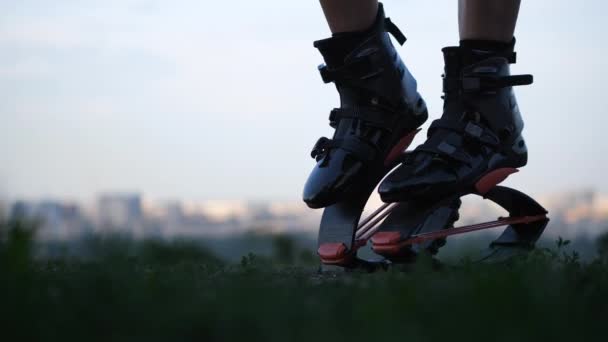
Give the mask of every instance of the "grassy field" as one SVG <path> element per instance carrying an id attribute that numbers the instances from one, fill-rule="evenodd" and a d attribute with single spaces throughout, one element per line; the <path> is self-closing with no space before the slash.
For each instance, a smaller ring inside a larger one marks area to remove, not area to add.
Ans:
<path id="1" fill-rule="evenodd" d="M 320 274 L 315 260 L 308 251 L 295 251 L 288 239 L 276 238 L 274 257 L 246 256 L 238 263 L 226 263 L 197 245 L 182 242 L 166 243 L 151 241 L 138 242 L 100 238 L 91 244 L 92 254 L 86 258 L 35 258 L 30 229 L 14 222 L 1 224 L 0 261 L 0 324 L 4 341 L 36 340 L 79 341 L 360 341 L 400 340 L 415 341 L 585 341 L 606 339 L 608 316 L 608 238 L 600 242 L 600 255 L 591 262 L 581 263 L 575 254 L 562 252 L 563 242 L 551 249 L 539 250 L 525 258 L 501 265 L 481 265 L 464 261 L 436 270 L 424 259 L 405 270 L 394 269 L 376 273 L 338 273 Z"/>

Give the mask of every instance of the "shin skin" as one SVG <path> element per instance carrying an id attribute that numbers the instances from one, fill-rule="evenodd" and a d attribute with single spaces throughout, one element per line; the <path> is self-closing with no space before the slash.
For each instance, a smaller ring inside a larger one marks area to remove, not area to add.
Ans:
<path id="1" fill-rule="evenodd" d="M 330 29 L 332 33 L 337 33 L 363 31 L 370 27 L 373 24 L 377 14 L 378 4 L 378 0 L 320 0 L 321 5 Z"/>
<path id="2" fill-rule="evenodd" d="M 458 18 L 459 20 L 459 32 L 461 40 L 488 40 L 508 42 L 512 40 L 519 10 L 521 0 L 459 0 Z"/>

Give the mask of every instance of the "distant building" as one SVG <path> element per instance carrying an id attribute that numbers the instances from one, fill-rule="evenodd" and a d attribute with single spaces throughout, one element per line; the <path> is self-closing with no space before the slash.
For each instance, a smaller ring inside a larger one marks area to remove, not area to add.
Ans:
<path id="1" fill-rule="evenodd" d="M 141 197 L 139 194 L 119 193 L 109 193 L 98 196 L 97 207 L 98 224 L 101 229 L 108 232 L 119 232 L 130 233 L 137 237 L 143 236 L 143 214 Z"/>
<path id="2" fill-rule="evenodd" d="M 37 222 L 37 237 L 43 239 L 64 239 L 73 238 L 78 236 L 85 232 L 89 224 L 77 205 L 53 200 L 43 200 L 45 201 L 33 202 L 17 201 L 12 205 L 10 217 L 14 219 L 18 218 L 32 220 Z"/>
<path id="3" fill-rule="evenodd" d="M 164 224 L 164 236 L 168 237 L 183 236 L 196 236 L 208 234 L 210 227 L 213 227 L 215 223 L 208 218 L 202 211 L 193 211 L 185 212 L 181 203 L 177 202 L 167 203 L 165 208 L 166 214 Z"/>

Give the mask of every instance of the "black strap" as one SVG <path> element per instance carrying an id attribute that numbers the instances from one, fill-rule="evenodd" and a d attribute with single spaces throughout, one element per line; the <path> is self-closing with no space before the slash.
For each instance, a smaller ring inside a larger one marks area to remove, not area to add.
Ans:
<path id="1" fill-rule="evenodd" d="M 470 121 L 459 121 L 443 118 L 434 121 L 429 128 L 431 135 L 434 130 L 439 128 L 455 132 L 467 138 L 489 146 L 496 147 L 498 146 L 500 142 L 497 136 L 487 128 L 477 123 Z"/>
<path id="2" fill-rule="evenodd" d="M 341 119 L 355 119 L 363 121 L 368 126 L 392 131 L 399 117 L 397 113 L 372 107 L 350 107 L 348 108 L 334 108 L 330 113 L 329 119 L 331 127 L 336 127 L 338 123 Z"/>
<path id="3" fill-rule="evenodd" d="M 533 76 L 529 74 L 524 75 L 502 76 L 486 76 L 482 75 L 476 76 L 467 76 L 460 78 L 443 77 L 443 92 L 461 91 L 468 92 L 488 91 L 513 86 L 519 86 L 533 84 Z"/>
<path id="4" fill-rule="evenodd" d="M 376 155 L 377 151 L 376 147 L 365 141 L 355 136 L 348 136 L 347 138 L 339 139 L 329 139 L 325 137 L 321 137 L 314 146 L 311 152 L 311 157 L 318 160 L 326 154 L 332 149 L 339 148 L 347 151 L 361 161 L 372 161 Z"/>
<path id="5" fill-rule="evenodd" d="M 419 146 L 415 150 L 415 152 L 420 151 L 428 153 L 435 154 L 449 158 L 470 165 L 471 163 L 471 157 L 468 153 L 464 152 L 460 146 L 455 146 L 443 141 L 436 145 L 432 145 L 427 142 Z"/>
<path id="6" fill-rule="evenodd" d="M 396 25 L 392 22 L 390 18 L 386 18 L 384 23 L 385 25 L 386 32 L 390 33 L 397 41 L 400 45 L 402 45 L 408 40 L 405 36 Z"/>
<path id="7" fill-rule="evenodd" d="M 373 63 L 369 60 L 368 55 L 357 58 L 344 65 L 338 67 L 330 68 L 324 64 L 320 64 L 318 67 L 321 77 L 324 83 L 329 83 L 333 82 L 338 83 L 342 83 L 350 80 L 357 79 L 361 80 L 373 77 L 379 74 L 383 71 L 381 68 L 374 67 Z"/>

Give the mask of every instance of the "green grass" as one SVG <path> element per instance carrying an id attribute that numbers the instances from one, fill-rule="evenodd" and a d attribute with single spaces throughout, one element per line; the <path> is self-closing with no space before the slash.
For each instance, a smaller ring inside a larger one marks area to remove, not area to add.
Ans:
<path id="1" fill-rule="evenodd" d="M 35 258 L 30 228 L 18 222 L 3 224 L 0 248 L 0 326 L 5 340 L 86 341 L 377 341 L 386 340 L 421 341 L 576 341 L 605 340 L 608 311 L 608 238 L 604 238 L 600 256 L 591 263 L 580 263 L 575 254 L 562 252 L 563 242 L 553 250 L 540 250 L 525 258 L 501 265 L 482 265 L 465 262 L 433 271 L 427 260 L 422 260 L 407 271 L 394 270 L 371 274 L 355 273 L 319 274 L 309 254 L 294 251 L 288 240 L 275 240 L 276 258 L 248 255 L 239 263 L 225 263 L 197 245 L 186 243 L 137 242 L 100 238 L 91 244 L 92 255 L 86 258 L 56 258 L 52 260 Z"/>

